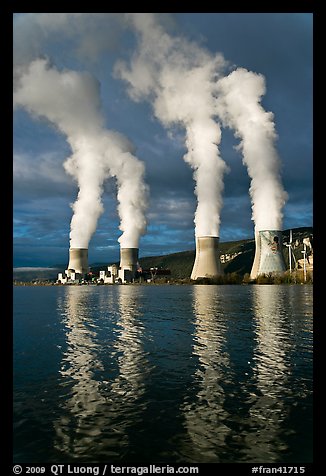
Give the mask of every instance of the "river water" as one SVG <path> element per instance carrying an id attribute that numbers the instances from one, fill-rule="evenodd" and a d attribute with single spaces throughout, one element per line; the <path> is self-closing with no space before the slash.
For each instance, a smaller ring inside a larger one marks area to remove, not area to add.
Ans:
<path id="1" fill-rule="evenodd" d="M 307 463 L 312 462 L 312 405 L 313 287 L 308 285 L 190 286 L 182 285 L 118 285 L 114 286 L 38 286 L 14 287 L 14 463 L 102 462 L 165 463 Z"/>

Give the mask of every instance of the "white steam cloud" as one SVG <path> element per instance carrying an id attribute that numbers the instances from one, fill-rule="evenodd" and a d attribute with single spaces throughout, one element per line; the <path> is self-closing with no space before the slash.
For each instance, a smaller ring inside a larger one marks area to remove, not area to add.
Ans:
<path id="1" fill-rule="evenodd" d="M 13 44 L 14 48 L 13 55 L 15 70 L 20 69 L 42 55 L 49 47 L 50 51 L 54 41 L 58 46 L 63 41 L 64 50 L 64 54 L 67 58 L 72 52 L 73 57 L 77 57 L 86 61 L 92 61 L 96 58 L 104 51 L 117 49 L 120 45 L 120 40 L 124 27 L 124 16 L 120 13 L 112 13 L 108 14 L 100 13 L 26 13 L 22 14 L 16 14 L 14 20 L 14 31 Z"/>
<path id="2" fill-rule="evenodd" d="M 132 154 L 133 148 L 129 141 L 119 133 L 105 130 L 100 104 L 99 84 L 97 80 L 87 73 L 79 73 L 72 71 L 59 71 L 43 59 L 38 59 L 25 66 L 16 84 L 14 95 L 14 105 L 23 107 L 32 114 L 49 120 L 65 135 L 73 153 L 64 166 L 66 171 L 77 181 L 79 188 L 78 197 L 72 207 L 74 212 L 71 222 L 70 248 L 88 248 L 89 241 L 96 229 L 98 218 L 103 213 L 102 197 L 104 181 L 109 177 L 116 177 L 118 188 L 117 198 L 121 229 L 123 233 L 119 240 L 123 247 L 138 247 L 140 235 L 144 233 L 146 228 L 145 212 L 147 205 L 148 189 L 144 182 L 144 165 Z"/>
<path id="3" fill-rule="evenodd" d="M 155 115 L 166 128 L 178 124 L 185 128 L 187 152 L 183 159 L 193 168 L 196 185 L 195 192 L 198 201 L 195 217 L 195 236 L 219 236 L 220 214 L 222 205 L 223 175 L 227 168 L 219 153 L 218 147 L 221 137 L 220 127 L 214 119 L 214 87 L 218 75 L 225 65 L 223 57 L 219 54 L 214 56 L 197 45 L 181 38 L 169 36 L 157 21 L 154 14 L 136 14 L 127 14 L 127 19 L 135 30 L 139 41 L 139 46 L 132 59 L 130 67 L 124 62 L 118 62 L 115 69 L 116 75 L 129 83 L 129 93 L 131 98 L 137 101 L 145 98 L 152 103 Z"/>
<path id="4" fill-rule="evenodd" d="M 145 214 L 148 203 L 148 188 L 144 180 L 144 165 L 133 155 L 134 147 L 123 135 L 105 128 L 101 108 L 99 85 L 96 79 L 89 74 L 65 70 L 61 72 L 44 59 L 44 51 L 51 50 L 54 37 L 57 44 L 62 40 L 70 42 L 70 50 L 85 60 L 91 60 L 103 51 L 115 48 L 123 28 L 123 14 L 45 13 L 17 14 L 15 21 L 14 50 L 14 106 L 22 106 L 33 115 L 47 119 L 52 123 L 65 135 L 72 150 L 72 155 L 64 164 L 65 169 L 77 182 L 79 187 L 78 198 L 72 206 L 74 213 L 71 221 L 70 246 L 86 248 L 96 228 L 98 219 L 103 212 L 102 198 L 104 181 L 109 177 L 115 177 L 117 182 L 118 211 L 120 218 L 120 228 L 123 233 L 119 239 L 121 246 L 128 247 L 138 247 L 140 236 L 146 231 L 146 221 Z"/>
<path id="5" fill-rule="evenodd" d="M 221 139 L 220 120 L 224 127 L 230 127 L 239 139 L 244 162 L 251 180 L 250 193 L 252 204 L 252 216 L 257 230 L 270 229 L 282 229 L 282 212 L 287 196 L 280 179 L 280 161 L 275 147 L 276 135 L 272 113 L 263 109 L 261 99 L 265 92 L 264 76 L 239 68 L 225 76 L 226 62 L 221 54 L 213 54 L 188 39 L 169 35 L 162 24 L 170 19 L 167 14 L 138 13 L 120 14 L 43 13 L 39 14 L 24 14 L 17 18 L 17 33 L 14 38 L 14 57 L 15 105 L 24 107 L 31 113 L 48 119 L 65 134 L 72 150 L 72 155 L 65 163 L 65 170 L 77 180 L 79 187 L 78 198 L 73 206 L 74 214 L 71 224 L 71 247 L 87 247 L 103 208 L 101 200 L 104 180 L 110 177 L 116 177 L 118 188 L 117 195 L 122 234 L 119 240 L 123 247 L 138 247 L 139 238 L 146 228 L 145 212 L 147 205 L 148 189 L 144 182 L 144 166 L 133 154 L 133 148 L 127 139 L 120 134 L 106 130 L 102 116 L 98 82 L 89 74 L 57 70 L 39 57 L 43 53 L 41 45 L 51 45 L 54 35 L 58 43 L 61 37 L 69 42 L 69 49 L 87 61 L 119 46 L 118 40 L 127 28 L 136 34 L 138 43 L 130 62 L 118 61 L 115 66 L 115 77 L 124 80 L 128 85 L 128 93 L 134 101 L 147 100 L 152 106 L 155 115 L 166 128 L 181 126 L 185 131 L 185 144 L 187 151 L 183 159 L 194 169 L 195 190 L 197 205 L 195 216 L 195 236 L 219 236 L 224 174 L 228 168 L 220 156 L 219 147 Z"/>
<path id="6" fill-rule="evenodd" d="M 260 103 L 262 96 L 266 93 L 264 76 L 246 70 L 242 68 L 238 68 L 227 76 L 220 79 L 217 84 L 216 110 L 224 125 L 234 129 L 235 135 L 241 139 L 239 147 L 243 155 L 243 162 L 247 167 L 248 173 L 251 178 L 250 194 L 252 203 L 252 217 L 254 221 L 256 230 L 281 230 L 283 217 L 282 210 L 287 198 L 287 194 L 283 188 L 280 175 L 280 161 L 275 146 L 276 134 L 273 119 L 273 114 L 264 110 Z"/>

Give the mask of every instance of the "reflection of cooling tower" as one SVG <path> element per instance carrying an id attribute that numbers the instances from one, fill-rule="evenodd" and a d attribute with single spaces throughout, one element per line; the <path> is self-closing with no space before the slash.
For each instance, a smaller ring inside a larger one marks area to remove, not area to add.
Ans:
<path id="1" fill-rule="evenodd" d="M 194 280 L 204 277 L 210 277 L 217 276 L 222 274 L 218 250 L 219 238 L 214 236 L 203 236 L 199 237 L 196 237 L 196 256 L 195 261 L 191 275 L 191 279 Z"/>
<path id="2" fill-rule="evenodd" d="M 121 248 L 120 251 L 120 268 L 122 269 L 129 270 L 135 273 L 137 269 L 138 255 L 139 249 L 137 248 Z"/>
<path id="3" fill-rule="evenodd" d="M 265 230 L 263 231 L 259 231 L 255 233 L 255 239 L 256 247 L 255 256 L 251 272 L 251 279 L 255 279 L 259 274 L 278 273 L 283 273 L 286 269 L 282 249 L 282 235 L 281 231 L 275 230 Z"/>
<path id="4" fill-rule="evenodd" d="M 78 248 L 70 248 L 69 253 L 69 259 L 68 270 L 74 270 L 76 273 L 85 274 L 88 272 L 88 249 Z"/>

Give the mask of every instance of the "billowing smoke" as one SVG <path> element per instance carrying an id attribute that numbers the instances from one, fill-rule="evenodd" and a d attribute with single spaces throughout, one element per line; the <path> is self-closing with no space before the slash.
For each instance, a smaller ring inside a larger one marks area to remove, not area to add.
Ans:
<path id="1" fill-rule="evenodd" d="M 15 14 L 14 21 L 15 28 L 13 40 L 13 57 L 15 70 L 20 69 L 49 50 L 55 54 L 57 48 L 53 48 L 54 40 L 56 45 L 64 47 L 64 54 L 66 58 L 70 55 L 75 58 L 92 61 L 104 51 L 111 51 L 119 48 L 121 43 L 120 39 L 124 28 L 124 15 L 120 13 L 26 13 L 22 14 Z"/>
<path id="2" fill-rule="evenodd" d="M 185 144 L 188 150 L 183 159 L 193 167 L 196 185 L 195 190 L 198 202 L 195 217 L 195 236 L 219 236 L 220 212 L 222 205 L 223 175 L 227 167 L 219 154 L 218 146 L 221 138 L 220 126 L 214 119 L 214 86 L 219 73 L 225 65 L 223 57 L 219 54 L 214 56 L 197 45 L 181 38 L 168 35 L 157 21 L 155 14 L 127 14 L 127 19 L 138 36 L 139 44 L 138 49 L 133 56 L 130 67 L 124 62 L 118 62 L 115 69 L 116 75 L 129 83 L 129 95 L 136 101 L 146 99 L 152 103 L 155 115 L 166 128 L 179 125 L 185 128 L 186 135 Z"/>
<path id="3" fill-rule="evenodd" d="M 235 135 L 241 139 L 239 146 L 243 155 L 243 162 L 247 167 L 248 173 L 251 178 L 250 194 L 252 203 L 252 217 L 254 221 L 256 230 L 282 230 L 283 207 L 287 198 L 287 194 L 283 188 L 280 173 L 280 161 L 275 146 L 276 134 L 273 119 L 273 113 L 265 111 L 260 103 L 262 97 L 265 93 L 265 81 L 263 76 L 246 70 L 242 68 L 238 68 L 227 76 L 220 79 L 217 83 L 217 89 L 216 110 L 224 125 L 234 129 Z"/>
<path id="4" fill-rule="evenodd" d="M 121 134 L 105 130 L 101 113 L 98 82 L 88 75 L 69 71 L 60 72 L 42 60 L 30 61 L 43 52 L 40 45 L 49 43 L 52 35 L 60 42 L 60 35 L 70 40 L 70 49 L 85 60 L 116 47 L 118 39 L 125 28 L 132 29 L 138 40 L 138 46 L 129 63 L 121 61 L 116 63 L 115 76 L 127 82 L 130 97 L 136 101 L 145 99 L 151 103 L 155 115 L 166 128 L 181 127 L 185 130 L 185 145 L 187 149 L 184 159 L 194 170 L 195 190 L 197 205 L 195 216 L 195 236 L 219 236 L 220 214 L 222 206 L 223 176 L 227 168 L 219 153 L 221 134 L 219 119 L 224 126 L 232 128 L 240 139 L 240 148 L 251 179 L 250 193 L 252 202 L 253 218 L 257 230 L 282 228 L 282 210 L 287 197 L 280 179 L 280 162 L 275 147 L 276 136 L 272 113 L 264 111 L 260 101 L 265 92 L 264 77 L 240 68 L 225 77 L 226 62 L 221 54 L 212 54 L 197 44 L 183 38 L 169 35 L 162 25 L 169 15 L 145 13 L 115 14 L 45 13 L 41 14 L 25 14 L 16 20 L 20 22 L 15 49 L 15 102 L 38 116 L 46 117 L 66 135 L 73 153 L 64 168 L 78 181 L 79 190 L 71 226 L 71 246 L 85 247 L 95 229 L 97 220 L 103 210 L 101 200 L 104 180 L 110 176 L 116 177 L 118 186 L 118 206 L 123 234 L 120 239 L 122 247 L 137 247 L 140 234 L 144 233 L 147 190 L 145 185 L 143 164 L 134 157 L 131 145 Z"/>
<path id="5" fill-rule="evenodd" d="M 73 53 L 89 60 L 102 51 L 114 48 L 122 30 L 123 16 L 119 14 L 79 13 L 30 13 L 16 16 L 16 28 L 14 38 L 14 104 L 25 108 L 32 114 L 48 119 L 65 135 L 72 150 L 72 155 L 64 164 L 65 170 L 77 181 L 79 188 L 77 200 L 72 206 L 74 213 L 71 223 L 70 247 L 87 247 L 90 239 L 96 228 L 98 219 L 103 211 L 102 198 L 104 181 L 109 177 L 116 177 L 117 185 L 118 212 L 120 217 L 120 228 L 123 233 L 119 240 L 123 247 L 137 247 L 140 235 L 144 234 L 146 227 L 145 213 L 148 199 L 148 188 L 144 181 L 144 165 L 133 155 L 134 147 L 126 138 L 117 132 L 106 130 L 101 111 L 99 85 L 96 79 L 88 74 L 69 71 L 60 72 L 40 57 L 48 48 L 51 52 L 54 37 L 58 45 L 61 39 L 70 40 L 70 47 Z"/>
<path id="6" fill-rule="evenodd" d="M 134 148 L 125 137 L 118 133 L 105 129 L 101 111 L 99 87 L 98 81 L 87 73 L 79 73 L 72 71 L 59 71 L 43 59 L 36 59 L 22 69 L 16 82 L 14 94 L 14 106 L 22 106 L 33 115 L 47 119 L 52 123 L 65 135 L 73 153 L 64 164 L 65 170 L 77 181 L 79 188 L 78 197 L 72 207 L 74 212 L 71 222 L 70 248 L 88 248 L 89 241 L 96 229 L 98 219 L 103 211 L 102 198 L 104 181 L 109 177 L 116 177 L 118 188 L 117 195 L 121 229 L 123 233 L 119 240 L 123 247 L 138 247 L 139 238 L 145 231 L 146 225 L 145 214 L 148 190 L 144 182 L 144 166 L 132 153 Z"/>

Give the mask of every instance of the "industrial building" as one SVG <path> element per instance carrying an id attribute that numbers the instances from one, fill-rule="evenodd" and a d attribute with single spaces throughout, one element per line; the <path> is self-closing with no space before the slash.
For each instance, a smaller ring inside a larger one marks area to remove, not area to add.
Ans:
<path id="1" fill-rule="evenodd" d="M 98 283 L 105 284 L 113 284 L 117 281 L 118 277 L 118 269 L 117 265 L 113 264 L 113 265 L 107 267 L 107 270 L 102 270 L 99 272 L 99 276 Z"/>

